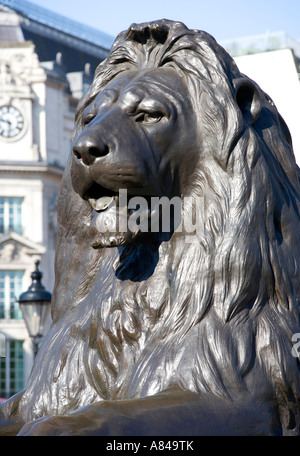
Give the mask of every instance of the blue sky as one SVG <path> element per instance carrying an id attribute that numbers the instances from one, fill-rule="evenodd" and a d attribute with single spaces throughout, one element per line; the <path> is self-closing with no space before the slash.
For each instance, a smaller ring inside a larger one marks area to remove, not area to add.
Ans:
<path id="1" fill-rule="evenodd" d="M 284 31 L 293 38 L 300 40 L 300 0 L 179 0 L 83 0 L 29 0 L 32 2 L 114 36 L 134 22 L 144 22 L 164 18 L 182 21 L 190 28 L 202 29 L 210 33 L 218 40 L 223 40 L 280 31 Z"/>

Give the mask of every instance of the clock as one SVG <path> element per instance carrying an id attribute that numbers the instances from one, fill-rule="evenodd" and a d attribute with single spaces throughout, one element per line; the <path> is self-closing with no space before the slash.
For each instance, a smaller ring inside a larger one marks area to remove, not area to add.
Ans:
<path id="1" fill-rule="evenodd" d="M 0 106 L 0 135 L 5 138 L 13 138 L 19 135 L 22 130 L 24 126 L 24 121 L 23 117 L 21 113 L 18 109 L 10 105 Z"/>

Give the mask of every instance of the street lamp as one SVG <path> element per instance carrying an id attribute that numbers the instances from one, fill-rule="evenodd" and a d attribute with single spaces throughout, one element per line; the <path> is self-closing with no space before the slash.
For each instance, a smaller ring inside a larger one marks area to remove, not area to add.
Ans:
<path id="1" fill-rule="evenodd" d="M 39 268 L 40 261 L 35 262 L 36 267 L 35 271 L 31 273 L 32 283 L 26 292 L 22 293 L 19 298 L 19 302 L 27 330 L 32 340 L 34 348 L 34 358 L 36 355 L 42 338 L 50 315 L 50 311 L 51 293 L 45 290 L 45 287 L 42 285 L 41 280 L 43 275 Z"/>

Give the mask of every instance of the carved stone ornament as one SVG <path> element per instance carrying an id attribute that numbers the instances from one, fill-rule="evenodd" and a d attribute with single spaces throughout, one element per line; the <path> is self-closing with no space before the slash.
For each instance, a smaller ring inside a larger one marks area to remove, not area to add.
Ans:
<path id="1" fill-rule="evenodd" d="M 41 80 L 45 80 L 45 73 L 39 63 L 37 54 L 34 51 L 34 44 L 28 41 L 23 44 L 22 48 L 19 46 L 13 47 L 15 46 L 2 47 L 0 55 L 0 94 L 3 99 L 14 97 L 13 98 L 23 99 L 34 98 L 34 94 L 31 85 L 34 82 L 40 82 Z"/>
<path id="2" fill-rule="evenodd" d="M 14 260 L 17 254 L 17 246 L 15 243 L 11 242 L 7 242 L 0 246 L 0 262 L 9 263 Z"/>
<path id="3" fill-rule="evenodd" d="M 73 148 L 63 179 L 58 208 L 59 231 L 56 258 L 56 280 L 52 305 L 53 324 L 39 351 L 26 389 L 2 404 L 2 433 L 25 435 L 128 435 L 136 436 L 261 435 L 299 435 L 300 390 L 299 359 L 294 341 L 300 336 L 299 315 L 300 240 L 299 231 L 300 196 L 299 169 L 295 163 L 289 131 L 273 103 L 258 85 L 240 72 L 232 58 L 208 33 L 189 29 L 179 22 L 162 20 L 133 26 L 118 35 L 107 59 L 98 66 L 92 86 L 78 105 Z"/>

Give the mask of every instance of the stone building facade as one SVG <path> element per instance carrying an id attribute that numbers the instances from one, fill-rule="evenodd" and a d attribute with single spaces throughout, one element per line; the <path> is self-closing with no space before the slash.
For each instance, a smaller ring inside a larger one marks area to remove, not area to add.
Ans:
<path id="1" fill-rule="evenodd" d="M 52 292 L 54 281 L 54 261 L 57 229 L 56 214 L 57 197 L 64 168 L 70 151 L 75 111 L 78 100 L 91 82 L 92 75 L 97 65 L 108 53 L 112 38 L 62 17 L 22 0 L 0 1 L 0 327 L 2 348 L 0 362 L 0 398 L 7 397 L 22 389 L 31 369 L 33 357 L 32 344 L 25 327 L 18 301 L 21 292 L 26 291 L 31 283 L 31 274 L 35 268 L 35 263 L 38 259 L 43 276 L 42 282 L 46 289 Z"/>

